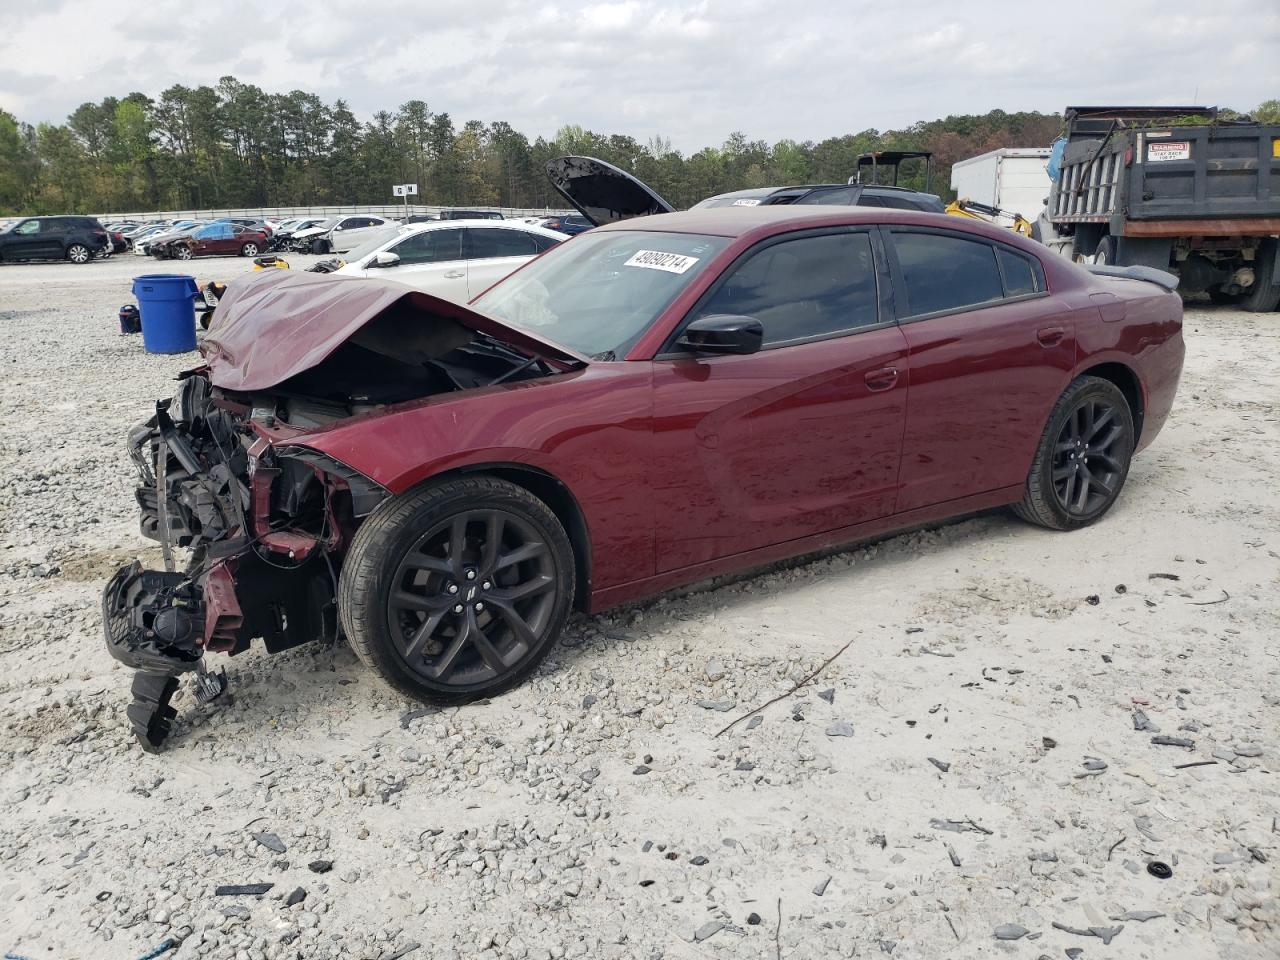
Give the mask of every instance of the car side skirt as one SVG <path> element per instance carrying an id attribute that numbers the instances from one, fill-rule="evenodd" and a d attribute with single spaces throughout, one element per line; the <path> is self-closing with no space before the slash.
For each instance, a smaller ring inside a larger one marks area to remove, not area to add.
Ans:
<path id="1" fill-rule="evenodd" d="M 628 582 L 592 592 L 589 613 L 596 613 L 634 600 L 651 597 L 676 587 L 727 574 L 740 573 L 780 561 L 853 544 L 888 534 L 1017 502 L 1024 494 L 1024 485 L 1019 484 L 924 507 L 790 541 L 776 544 L 663 573 L 656 576 Z"/>

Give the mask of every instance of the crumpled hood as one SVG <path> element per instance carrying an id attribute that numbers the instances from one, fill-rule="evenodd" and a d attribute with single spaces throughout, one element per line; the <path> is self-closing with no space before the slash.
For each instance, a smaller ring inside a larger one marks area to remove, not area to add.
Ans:
<path id="1" fill-rule="evenodd" d="M 289 235 L 295 239 L 304 238 L 308 238 L 325 234 L 329 232 L 332 227 L 310 227 L 298 231 L 290 232 Z"/>
<path id="2" fill-rule="evenodd" d="M 583 365 L 590 359 L 568 348 L 507 325 L 470 308 L 413 289 L 394 281 L 302 272 L 268 270 L 247 274 L 231 282 L 220 300 L 209 331 L 199 348 L 209 367 L 212 384 L 234 391 L 253 391 L 271 387 L 317 365 L 370 322 L 394 307 L 407 307 L 426 324 L 449 319 L 530 354 L 563 365 Z"/>

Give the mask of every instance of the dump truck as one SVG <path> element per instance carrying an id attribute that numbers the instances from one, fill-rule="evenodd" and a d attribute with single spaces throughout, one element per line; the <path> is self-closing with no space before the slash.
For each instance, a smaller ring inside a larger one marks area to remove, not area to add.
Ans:
<path id="1" fill-rule="evenodd" d="M 1055 145 L 1049 168 L 1053 183 L 1038 239 L 1060 247 L 1076 259 L 1100 264 L 1152 266 L 1177 274 L 1183 294 L 1207 293 L 1217 302 L 1237 304 L 1250 311 L 1270 311 L 1280 300 L 1280 125 L 1225 118 L 1214 108 L 1196 106 L 1128 107 L 1080 106 L 1065 109 L 1066 133 Z"/>

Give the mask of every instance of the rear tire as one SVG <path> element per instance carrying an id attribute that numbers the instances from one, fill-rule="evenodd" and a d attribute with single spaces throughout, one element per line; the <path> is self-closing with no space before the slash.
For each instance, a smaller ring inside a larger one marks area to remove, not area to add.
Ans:
<path id="1" fill-rule="evenodd" d="M 1109 381 L 1093 376 L 1081 376 L 1071 383 L 1058 400 L 1048 418 L 1028 476 L 1023 499 L 1012 508 L 1019 517 L 1031 523 L 1057 530 L 1074 530 L 1094 523 L 1111 508 L 1125 484 L 1134 446 L 1134 419 L 1124 394 Z"/>
<path id="2" fill-rule="evenodd" d="M 241 247 L 241 255 L 247 257 L 254 257 L 258 255 L 259 251 L 258 247 L 255 243 L 247 242 Z"/>
<path id="3" fill-rule="evenodd" d="M 1276 285 L 1275 265 L 1278 241 L 1274 239 L 1267 239 L 1260 244 L 1255 259 L 1255 282 L 1241 298 L 1239 303 L 1242 308 L 1251 312 L 1269 312 L 1275 310 L 1280 303 L 1280 285 Z"/>
<path id="4" fill-rule="evenodd" d="M 1103 236 L 1099 242 L 1092 259 L 1093 264 L 1101 266 L 1115 266 L 1117 257 L 1115 237 Z"/>
<path id="5" fill-rule="evenodd" d="M 92 258 L 92 251 L 84 244 L 75 243 L 70 245 L 66 251 L 66 258 L 72 262 L 78 264 L 88 263 Z"/>
<path id="6" fill-rule="evenodd" d="M 342 569 L 337 599 L 343 629 L 356 655 L 402 694 L 438 705 L 459 704 L 499 694 L 523 682 L 553 649 L 572 606 L 576 579 L 573 550 L 562 525 L 549 508 L 525 489 L 495 478 L 476 476 L 431 484 L 384 502 L 361 524 Z"/>

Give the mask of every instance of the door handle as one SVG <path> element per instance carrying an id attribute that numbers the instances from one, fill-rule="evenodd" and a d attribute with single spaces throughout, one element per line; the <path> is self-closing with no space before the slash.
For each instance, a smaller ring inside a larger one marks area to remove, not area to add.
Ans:
<path id="1" fill-rule="evenodd" d="M 452 270 L 444 273 L 443 275 L 445 278 L 454 279 L 465 277 L 465 271 L 459 270 Z"/>
<path id="2" fill-rule="evenodd" d="M 899 373 L 896 367 L 887 367 L 870 371 L 864 375 L 864 380 L 869 390 L 874 391 L 882 391 L 892 388 L 897 382 Z"/>
<path id="3" fill-rule="evenodd" d="M 1056 346 L 1064 339 L 1066 332 L 1063 327 L 1055 326 L 1041 328 L 1037 332 L 1037 339 L 1042 346 L 1049 348 Z"/>

